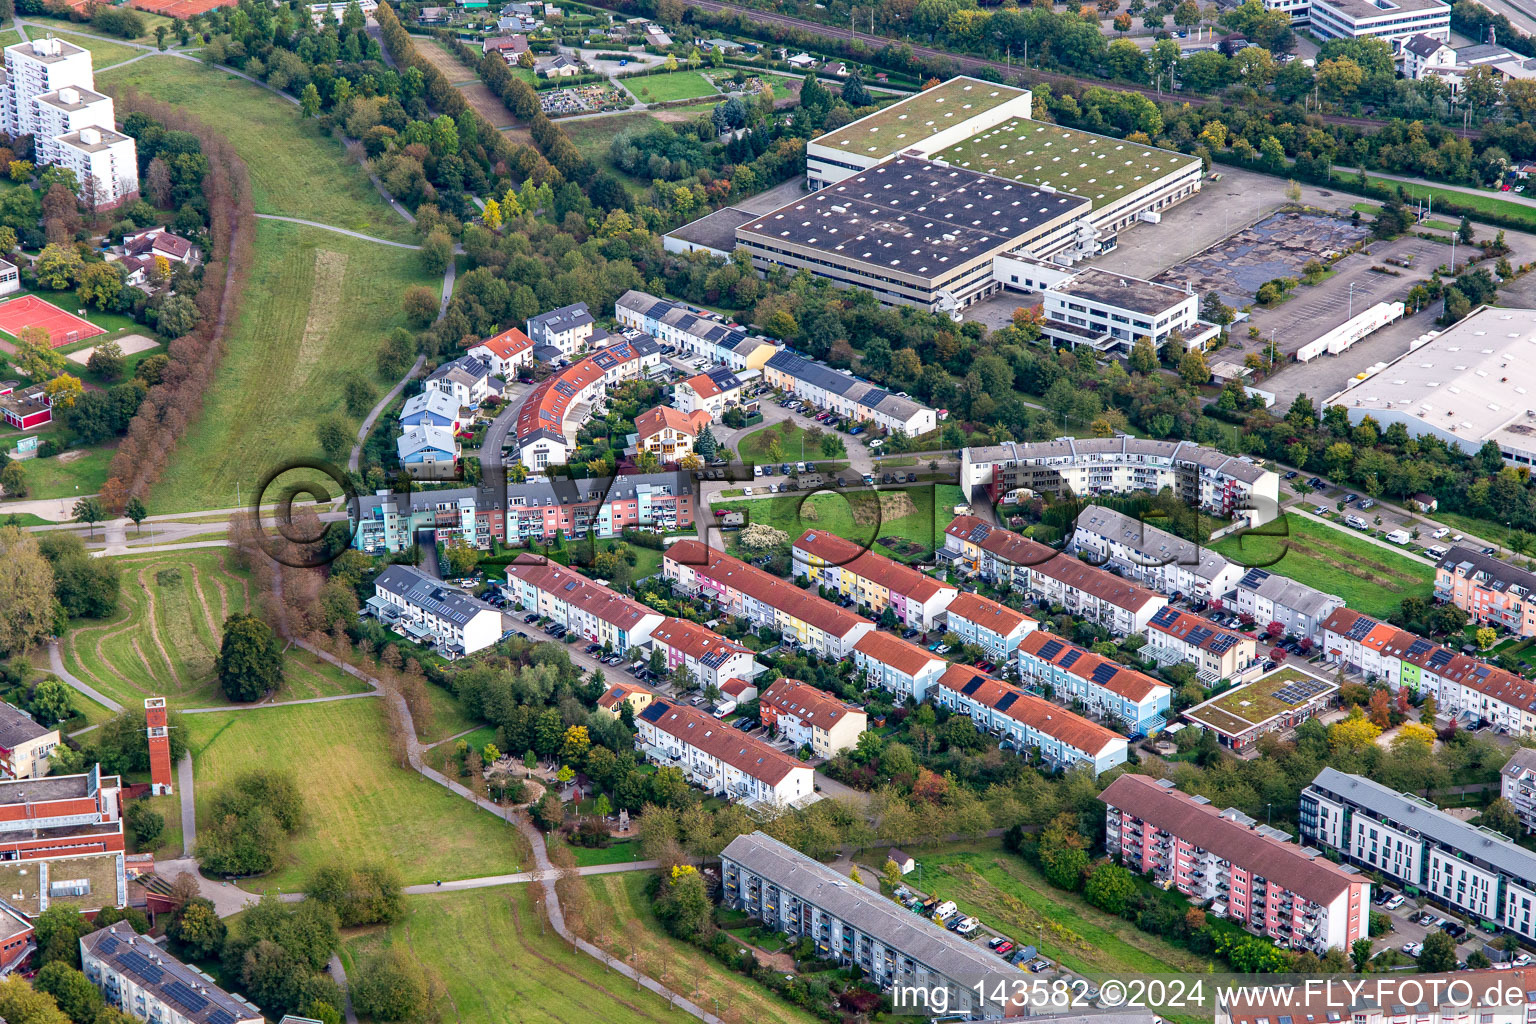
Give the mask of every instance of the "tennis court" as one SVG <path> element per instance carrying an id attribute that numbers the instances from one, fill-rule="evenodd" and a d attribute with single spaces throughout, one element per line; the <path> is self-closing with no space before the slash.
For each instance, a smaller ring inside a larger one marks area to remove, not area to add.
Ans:
<path id="1" fill-rule="evenodd" d="M 0 305 L 0 329 L 13 336 L 19 336 L 20 331 L 28 327 L 42 327 L 48 331 L 52 348 L 56 348 L 105 333 L 106 330 L 33 295 L 26 295 Z"/>

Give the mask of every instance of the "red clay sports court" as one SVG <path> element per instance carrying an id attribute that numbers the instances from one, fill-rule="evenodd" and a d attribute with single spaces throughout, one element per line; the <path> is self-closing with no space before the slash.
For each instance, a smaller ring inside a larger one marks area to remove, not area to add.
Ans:
<path id="1" fill-rule="evenodd" d="M 17 337 L 22 329 L 33 326 L 44 327 L 49 333 L 51 346 L 55 348 L 105 333 L 106 330 L 33 295 L 26 295 L 0 305 L 0 330 Z"/>

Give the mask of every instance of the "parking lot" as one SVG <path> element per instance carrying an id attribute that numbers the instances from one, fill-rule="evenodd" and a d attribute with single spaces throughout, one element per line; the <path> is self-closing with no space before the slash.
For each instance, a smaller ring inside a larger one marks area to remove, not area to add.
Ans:
<path id="1" fill-rule="evenodd" d="M 1486 931 L 1467 921 L 1462 920 L 1422 899 L 1410 899 L 1394 886 L 1388 885 L 1373 891 L 1373 912 L 1386 912 L 1392 920 L 1392 930 L 1374 940 L 1374 953 L 1379 956 L 1385 949 L 1394 949 L 1408 957 L 1417 957 L 1427 936 L 1437 930 L 1450 934 L 1457 944 L 1458 963 L 1464 965 L 1467 957 L 1487 945 L 1496 948 L 1504 933 Z M 1511 966 L 1527 966 L 1534 961 L 1530 953 L 1520 952 Z M 1387 903 L 1395 904 L 1389 909 Z"/>

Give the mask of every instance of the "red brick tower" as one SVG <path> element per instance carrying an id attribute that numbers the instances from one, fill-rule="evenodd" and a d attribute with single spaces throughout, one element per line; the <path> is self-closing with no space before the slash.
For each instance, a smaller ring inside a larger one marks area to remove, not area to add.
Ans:
<path id="1" fill-rule="evenodd" d="M 173 779 L 167 723 L 168 715 L 165 698 L 154 697 L 144 700 L 151 768 L 152 793 L 156 795 L 173 793 Z"/>

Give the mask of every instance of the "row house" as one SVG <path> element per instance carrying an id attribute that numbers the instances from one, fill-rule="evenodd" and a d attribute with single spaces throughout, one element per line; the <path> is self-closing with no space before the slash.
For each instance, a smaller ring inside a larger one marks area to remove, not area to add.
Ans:
<path id="1" fill-rule="evenodd" d="M 433 530 L 436 543 L 445 545 L 459 540 L 480 550 L 490 550 L 493 540 L 507 540 L 505 497 L 495 486 L 483 484 L 479 487 L 397 493 L 386 488 L 360 498 L 349 506 L 349 516 L 356 516 L 351 523 L 353 547 L 370 555 L 399 554 L 416 544 L 418 530 Z"/>
<path id="2" fill-rule="evenodd" d="M 1456 546 L 1437 564 L 1434 594 L 1436 599 L 1450 603 L 1468 613 L 1475 623 L 1502 627 L 1519 636 L 1536 636 L 1536 573 L 1466 547 Z"/>
<path id="3" fill-rule="evenodd" d="M 1124 636 L 1143 632 L 1152 616 L 1167 604 L 1166 598 L 1102 569 L 969 515 L 957 516 L 946 529 L 945 546 L 938 558 L 966 572 L 974 572 L 991 582 L 1028 593 L 1035 599 L 1061 605 L 1065 610 Z"/>
<path id="4" fill-rule="evenodd" d="M 1526 832 L 1536 831 L 1536 749 L 1521 747 L 1516 749 L 1501 771 L 1500 796 L 1511 804 Z"/>
<path id="5" fill-rule="evenodd" d="M 781 808 L 815 799 L 813 768 L 761 739 L 747 735 L 696 708 L 657 697 L 636 718 L 636 747 L 656 764 L 680 768 L 688 781 L 709 793 L 765 808 Z"/>
<path id="6" fill-rule="evenodd" d="M 476 653 L 499 642 L 503 633 L 501 612 L 485 602 L 450 587 L 414 566 L 390 564 L 375 580 L 375 593 L 366 604 L 366 610 L 402 635 L 433 647 L 449 659 Z"/>
<path id="7" fill-rule="evenodd" d="M 1026 637 L 1017 650 L 1017 667 L 1020 678 L 1034 688 L 1050 687 L 1052 696 L 1059 701 L 1080 701 L 1093 713 L 1117 718 L 1132 736 L 1149 735 L 1163 728 L 1170 709 L 1172 688 L 1134 669 L 1124 666 L 1046 631 L 1038 630 Z"/>
<path id="8" fill-rule="evenodd" d="M 677 471 L 665 473 L 628 475 L 580 479 L 532 477 L 521 483 L 508 483 L 506 490 L 506 540 L 513 544 L 550 543 L 559 534 L 569 538 L 591 537 L 606 538 L 619 536 L 627 529 L 669 532 L 692 527 L 696 504 L 695 483 L 691 473 Z"/>
<path id="9" fill-rule="evenodd" d="M 714 366 L 707 370 L 679 382 L 675 385 L 673 393 L 673 404 L 680 410 L 686 413 L 703 412 L 715 419 L 721 418 L 727 408 L 742 404 L 745 381 L 727 366 Z"/>
<path id="10" fill-rule="evenodd" d="M 1247 615 L 1262 630 L 1274 622 L 1280 622 L 1286 633 L 1321 644 L 1323 624 L 1334 611 L 1344 606 L 1344 600 L 1337 595 L 1329 594 L 1295 580 L 1258 568 L 1253 568 L 1246 571 L 1236 585 L 1235 595 L 1230 602 L 1240 614 Z"/>
<path id="11" fill-rule="evenodd" d="M 1125 763 L 1129 752 L 1126 737 L 1013 685 L 991 677 L 968 665 L 951 665 L 938 680 L 934 690 L 935 704 L 970 717 L 979 730 L 1001 738 L 1003 745 L 1024 753 L 1036 751 L 1050 767 L 1062 769 L 1088 767 L 1095 776 Z"/>
<path id="12" fill-rule="evenodd" d="M 1536 684 L 1516 674 L 1346 608 L 1339 608 L 1323 623 L 1324 656 L 1364 674 L 1385 681 L 1394 691 L 1401 686 L 1435 698 L 1441 715 L 1462 718 L 1470 724 L 1487 723 L 1510 736 L 1536 732 Z"/>
<path id="13" fill-rule="evenodd" d="M 986 659 L 1001 664 L 1013 656 L 1022 641 L 1039 627 L 1035 619 L 998 602 L 967 591 L 959 593 L 949 604 L 945 614 L 945 628 L 960 638 L 963 643 L 979 647 L 985 652 Z"/>
<path id="14" fill-rule="evenodd" d="M 1370 882 L 1363 874 L 1334 864 L 1316 850 L 1299 847 L 1285 832 L 1259 823 L 1233 807 L 1220 812 L 1205 798 L 1182 794 L 1171 781 L 1130 774 L 1115 779 L 1100 795 L 1106 806 L 1106 850 L 1134 872 L 1154 874 L 1197 903 L 1213 901 L 1212 911 L 1274 940 L 1278 945 L 1321 954 L 1330 949 L 1348 950 L 1355 941 L 1368 937 Z"/>
<path id="15" fill-rule="evenodd" d="M 933 1012 L 943 1011 L 960 1019 L 995 1019 L 1004 1017 L 1009 1008 L 984 1001 L 984 980 L 995 978 L 1000 962 L 982 947 L 913 914 L 874 891 L 759 831 L 735 838 L 721 853 L 721 904 L 763 922 L 769 931 L 785 932 L 794 941 L 809 937 L 819 958 L 859 968 L 863 975 L 887 992 L 897 986 L 927 992 Z"/>
<path id="16" fill-rule="evenodd" d="M 661 351 L 655 340 L 639 334 L 607 344 L 535 385 L 523 400 L 514 426 L 517 455 L 526 469 L 537 471 L 553 465 L 564 465 L 577 446 L 577 434 L 582 424 L 605 411 L 609 389 L 622 383 L 639 379 L 661 366 Z"/>
<path id="17" fill-rule="evenodd" d="M 1221 598 L 1235 587 L 1243 571 L 1242 567 L 1230 562 L 1212 549 L 1185 539 L 1115 510 L 1098 505 L 1090 505 L 1079 514 L 1067 550 L 1081 557 L 1086 555 L 1092 564 L 1112 566 L 1128 576 L 1164 594 L 1180 594 L 1191 599 L 1208 601 Z"/>
<path id="18" fill-rule="evenodd" d="M 526 320 L 526 333 L 534 349 L 547 346 L 558 350 L 561 357 L 568 360 L 587 346 L 594 333 L 595 321 L 585 301 L 573 304 L 540 314 Z"/>
<path id="19" fill-rule="evenodd" d="M 768 628 L 781 633 L 786 642 L 812 650 L 821 657 L 840 659 L 850 656 L 860 638 L 874 629 L 872 621 L 694 539 L 683 539 L 670 546 L 663 559 L 663 574 L 685 593 L 712 598 L 722 610 L 747 619 L 755 629 Z"/>
<path id="20" fill-rule="evenodd" d="M 777 729 L 780 736 L 800 747 L 808 747 L 816 758 L 826 759 L 855 746 L 867 726 L 867 715 L 863 710 L 847 704 L 826 692 L 799 680 L 779 678 L 759 696 L 760 718 L 765 725 Z"/>
<path id="21" fill-rule="evenodd" d="M 793 573 L 856 602 L 872 615 L 879 616 L 889 607 L 898 622 L 907 627 L 927 631 L 935 627 L 945 610 L 958 593 L 958 588 L 937 580 L 914 568 L 873 552 L 863 545 L 822 530 L 811 529 L 802 534 L 792 545 Z"/>
<path id="22" fill-rule="evenodd" d="M 521 330 L 514 327 L 488 338 L 469 348 L 466 353 L 488 364 L 495 375 L 506 382 L 532 370 L 534 363 L 532 340 Z"/>
<path id="23" fill-rule="evenodd" d="M 1456 911 L 1514 932 L 1528 942 L 1536 939 L 1536 854 L 1494 831 L 1462 821 L 1412 793 L 1398 793 L 1368 778 L 1325 767 L 1301 794 L 1299 820 L 1302 839 L 1338 853 L 1346 862 L 1381 874 Z"/>
<path id="24" fill-rule="evenodd" d="M 1145 632 L 1148 643 L 1145 653 L 1165 665 L 1187 663 L 1196 666 L 1198 680 L 1208 686 L 1220 680 L 1238 680 L 1256 673 L 1262 668 L 1254 638 L 1219 625 L 1201 616 L 1165 606 L 1150 619 Z"/>
<path id="25" fill-rule="evenodd" d="M 889 632 L 871 631 L 861 637 L 854 647 L 852 655 L 856 666 L 865 673 L 868 685 L 884 689 L 896 695 L 899 701 L 909 698 L 920 703 L 948 666 L 948 662 L 923 648 Z"/>
<path id="26" fill-rule="evenodd" d="M 663 618 L 661 614 L 634 600 L 590 580 L 575 570 L 533 555 L 520 555 L 506 570 L 506 594 L 518 607 L 559 624 L 588 641 L 601 644 L 619 654 L 626 654 L 646 643 Z"/>
<path id="27" fill-rule="evenodd" d="M 640 331 L 681 350 L 679 354 L 723 365 L 732 371 L 761 370 L 769 358 L 780 349 L 780 344 L 762 336 L 749 334 L 745 329 L 715 313 L 679 302 L 662 299 L 643 291 L 629 290 L 616 301 L 615 318 L 623 326 Z"/>
<path id="28" fill-rule="evenodd" d="M 1157 493 L 1167 488 L 1183 503 L 1226 518 L 1242 512 L 1252 526 L 1267 522 L 1278 514 L 1279 476 L 1245 457 L 1229 455 L 1216 449 L 1184 441 L 1171 441 L 1122 435 L 1109 438 L 1063 438 L 1042 442 L 1009 442 L 996 446 L 965 448 L 961 454 L 961 485 L 968 495 L 983 489 L 992 503 L 1016 499 L 1020 490 L 1085 498 L 1100 494 Z"/>
<path id="29" fill-rule="evenodd" d="M 903 394 L 896 394 L 845 371 L 835 370 L 817 361 L 786 350 L 775 353 L 762 367 L 768 386 L 799 398 L 820 409 L 830 411 L 846 419 L 872 423 L 888 433 L 917 436 L 936 429 L 938 415 L 935 410 L 911 399 Z"/>
<path id="30" fill-rule="evenodd" d="M 702 409 L 686 412 L 667 406 L 658 406 L 641 413 L 635 418 L 636 433 L 635 452 L 651 452 L 663 463 L 674 463 L 694 453 L 694 446 L 699 433 L 710 424 L 710 413 Z"/>
<path id="31" fill-rule="evenodd" d="M 727 681 L 736 678 L 751 682 L 762 669 L 754 660 L 753 653 L 749 648 L 729 640 L 701 624 L 673 617 L 666 617 L 649 633 L 652 649 L 662 651 L 668 671 L 683 666 L 697 687 L 704 690 L 713 685 L 723 691 Z"/>

